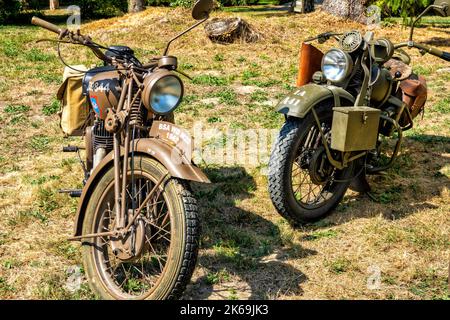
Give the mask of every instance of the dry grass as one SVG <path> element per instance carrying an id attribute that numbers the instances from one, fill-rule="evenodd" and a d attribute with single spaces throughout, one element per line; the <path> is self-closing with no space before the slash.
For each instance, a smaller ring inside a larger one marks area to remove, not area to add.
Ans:
<path id="1" fill-rule="evenodd" d="M 217 299 L 257 298 L 286 299 L 448 299 L 449 232 L 450 138 L 449 64 L 431 56 L 420 57 L 418 53 L 412 52 L 415 68 L 427 77 L 430 90 L 427 112 L 415 129 L 408 132 L 400 160 L 386 175 L 371 178 L 372 187 L 380 200 L 376 202 L 350 192 L 332 215 L 323 221 L 294 230 L 273 209 L 266 190 L 267 180 L 256 167 L 204 168 L 215 182 L 208 186 L 195 185 L 194 189 L 200 202 L 203 233 L 199 263 L 184 298 Z M 64 139 L 59 131 L 57 115 L 52 114 L 52 104 L 63 70 L 49 45 L 33 43 L 39 38 L 50 36 L 47 32 L 28 26 L 0 27 L 0 299 L 94 299 L 85 283 L 75 294 L 65 289 L 68 267 L 81 264 L 77 245 L 64 240 L 71 235 L 76 201 L 57 194 L 57 189 L 80 186 L 81 170 L 72 155 L 59 153 L 61 145 L 80 142 L 76 139 Z M 173 45 L 172 54 L 179 56 L 182 69 L 195 77 L 195 82 L 187 84 L 187 99 L 176 115 L 178 123 L 189 128 L 196 121 L 202 121 L 206 126 L 220 128 L 279 128 L 283 120 L 270 106 L 294 86 L 298 50 L 301 39 L 329 30 L 365 29 L 362 25 L 337 19 L 321 12 L 305 15 L 290 15 L 277 11 L 242 12 L 236 13 L 217 13 L 219 17 L 242 16 L 265 36 L 258 44 L 213 45 L 199 28 Z M 153 8 L 141 14 L 93 22 L 83 26 L 83 30 L 106 44 L 125 44 L 135 48 L 142 60 L 158 54 L 169 37 L 192 23 L 187 11 Z M 447 28 L 431 26 L 417 29 L 416 40 L 432 39 L 446 51 L 450 51 Z M 396 25 L 377 30 L 377 36 L 386 36 L 396 41 L 407 39 L 408 30 Z M 96 62 L 87 52 L 65 48 L 64 53 L 70 63 L 90 63 Z M 367 282 L 376 270 L 381 271 L 381 286 L 375 290 L 368 289 Z M 242 85 L 251 91 L 260 90 L 255 94 L 242 94 Z M 325 49 L 332 46 L 332 42 L 318 47 Z"/>

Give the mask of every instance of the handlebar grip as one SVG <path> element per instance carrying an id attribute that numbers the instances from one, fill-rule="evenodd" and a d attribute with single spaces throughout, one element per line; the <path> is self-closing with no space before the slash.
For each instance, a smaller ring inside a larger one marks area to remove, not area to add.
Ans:
<path id="1" fill-rule="evenodd" d="M 448 52 L 443 52 L 442 56 L 440 57 L 446 61 L 450 62 L 450 53 Z"/>
<path id="2" fill-rule="evenodd" d="M 37 17 L 33 17 L 31 21 L 32 24 L 36 25 L 58 34 L 61 34 L 62 30 L 61 28 L 51 23 Z"/>

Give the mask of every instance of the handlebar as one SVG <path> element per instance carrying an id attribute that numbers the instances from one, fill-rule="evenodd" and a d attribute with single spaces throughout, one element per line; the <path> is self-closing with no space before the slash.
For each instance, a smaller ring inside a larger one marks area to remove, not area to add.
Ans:
<path id="1" fill-rule="evenodd" d="M 101 49 L 94 43 L 92 41 L 89 36 L 84 36 L 78 33 L 69 32 L 67 29 L 62 29 L 56 25 L 44 20 L 37 17 L 32 17 L 31 23 L 37 26 L 41 27 L 57 34 L 61 37 L 62 36 L 66 36 L 72 41 L 89 47 L 94 53 L 98 58 L 106 62 L 110 62 L 111 58 L 107 57 Z"/>
<path id="2" fill-rule="evenodd" d="M 442 59 L 450 62 L 450 53 L 442 51 L 436 48 L 412 41 L 408 42 L 405 42 L 394 45 L 394 48 L 397 49 L 404 47 L 409 47 L 409 48 L 413 47 L 433 55 Z"/>
<path id="3" fill-rule="evenodd" d="M 37 17 L 33 17 L 31 21 L 32 24 L 36 25 L 55 33 L 60 34 L 64 31 L 56 25 L 44 20 Z"/>

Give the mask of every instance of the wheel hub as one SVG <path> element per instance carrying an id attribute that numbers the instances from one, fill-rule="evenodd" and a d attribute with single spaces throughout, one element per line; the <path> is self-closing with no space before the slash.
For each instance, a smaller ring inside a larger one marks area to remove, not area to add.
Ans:
<path id="1" fill-rule="evenodd" d="M 322 145 L 314 151 L 310 159 L 309 166 L 309 173 L 311 180 L 314 184 L 320 185 L 326 183 L 333 171 L 333 167 L 328 160 L 325 149 Z"/>
<path id="2" fill-rule="evenodd" d="M 128 261 L 140 256 L 143 250 L 145 241 L 145 224 L 143 220 L 138 218 L 137 220 L 127 233 L 120 237 L 111 239 L 111 245 L 113 254 L 119 259 L 123 261 Z"/>

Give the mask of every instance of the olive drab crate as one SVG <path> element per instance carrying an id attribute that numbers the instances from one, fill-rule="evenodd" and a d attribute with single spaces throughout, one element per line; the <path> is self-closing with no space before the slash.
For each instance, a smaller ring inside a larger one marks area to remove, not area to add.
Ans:
<path id="1" fill-rule="evenodd" d="M 331 148 L 343 152 L 356 151 L 371 150 L 375 148 L 377 140 L 379 123 L 381 111 L 378 109 L 362 106 L 357 107 L 337 107 L 333 108 L 333 115 L 331 141 Z"/>

